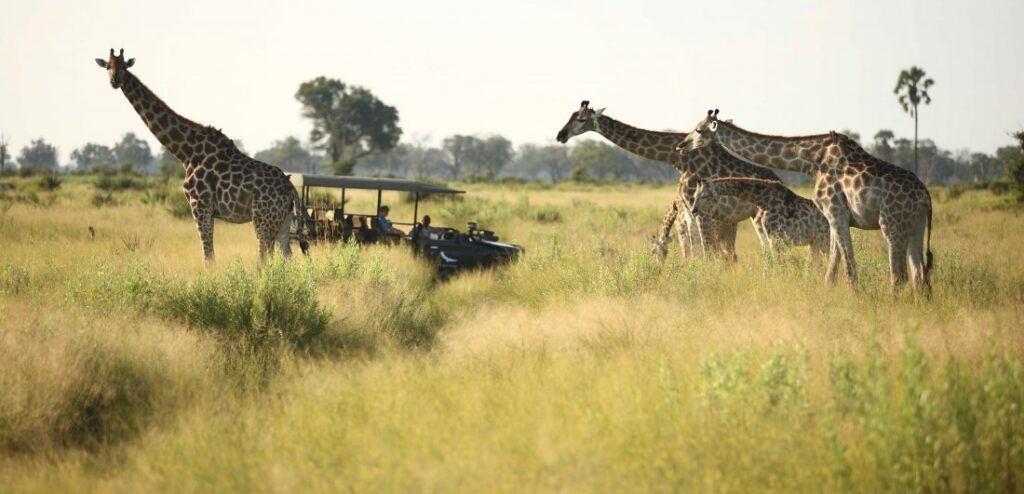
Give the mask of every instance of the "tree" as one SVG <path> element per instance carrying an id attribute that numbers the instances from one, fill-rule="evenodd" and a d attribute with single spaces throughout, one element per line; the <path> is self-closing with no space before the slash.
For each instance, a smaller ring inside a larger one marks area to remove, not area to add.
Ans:
<path id="1" fill-rule="evenodd" d="M 270 148 L 259 152 L 254 157 L 255 159 L 277 166 L 286 171 L 292 171 L 311 174 L 315 172 L 315 164 L 310 153 L 305 149 L 297 138 L 292 136 L 289 136 L 282 140 L 275 141 Z"/>
<path id="2" fill-rule="evenodd" d="M 153 156 L 147 141 L 140 139 L 133 133 L 130 132 L 125 134 L 120 142 L 114 145 L 113 150 L 114 155 L 119 163 L 131 163 L 133 167 L 139 170 L 145 170 L 153 160 Z"/>
<path id="3" fill-rule="evenodd" d="M 477 140 L 477 148 L 473 154 L 471 163 L 472 167 L 472 172 L 479 177 L 484 178 L 488 177 L 493 178 L 513 159 L 512 143 L 507 139 L 498 135 L 494 135 L 482 140 Z"/>
<path id="4" fill-rule="evenodd" d="M 635 165 L 627 154 L 618 148 L 602 142 L 590 140 L 585 140 L 574 147 L 569 155 L 575 165 L 573 176 L 584 176 L 589 178 L 606 180 L 631 178 L 636 176 Z"/>
<path id="5" fill-rule="evenodd" d="M 924 70 L 912 65 L 910 69 L 903 70 L 900 74 L 894 93 L 899 95 L 898 101 L 904 110 L 914 118 L 914 174 L 918 173 L 917 149 L 918 145 L 918 105 L 922 102 L 930 105 L 931 99 L 927 91 L 934 83 L 933 79 L 927 78 Z"/>
<path id="6" fill-rule="evenodd" d="M 303 107 L 302 114 L 313 121 L 314 127 L 310 134 L 310 141 L 327 153 L 336 174 L 350 173 L 359 159 L 371 153 L 388 151 L 396 145 L 402 132 L 398 124 L 398 114 L 395 108 L 385 104 L 374 96 L 369 90 L 357 86 L 347 87 L 342 81 L 321 76 L 301 84 L 295 96 Z"/>
<path id="7" fill-rule="evenodd" d="M 21 150 L 18 160 L 22 169 L 27 172 L 33 172 L 43 170 L 48 170 L 52 171 L 56 169 L 58 165 L 57 158 L 57 151 L 55 147 L 47 143 L 41 138 L 34 140 Z"/>
<path id="8" fill-rule="evenodd" d="M 520 146 L 517 161 L 520 169 L 529 176 L 538 177 L 545 175 L 554 183 L 566 179 L 573 168 L 573 164 L 569 157 L 567 146 L 561 145 L 538 146 L 534 144 L 525 144 Z"/>
<path id="9" fill-rule="evenodd" d="M 87 143 L 79 149 L 75 149 L 70 156 L 71 160 L 75 162 L 78 170 L 82 171 L 86 171 L 97 165 L 115 165 L 117 162 L 114 152 L 108 147 L 104 145 L 93 143 Z"/>
<path id="10" fill-rule="evenodd" d="M 4 175 L 6 171 L 6 165 L 8 154 L 8 148 L 9 142 L 7 137 L 1 134 L 0 135 L 0 176 Z"/>
<path id="11" fill-rule="evenodd" d="M 463 135 L 453 135 L 444 139 L 442 143 L 442 148 L 449 153 L 451 158 L 449 164 L 450 179 L 458 179 L 462 172 L 463 166 L 468 162 L 472 162 L 475 158 L 475 154 L 480 148 L 479 139 L 473 136 Z"/>
<path id="12" fill-rule="evenodd" d="M 1024 131 L 1019 131 L 1012 134 L 1014 138 L 1018 140 L 1018 154 L 1010 156 L 1006 163 L 1007 174 L 1011 181 L 1015 182 L 1019 195 L 1019 199 L 1024 200 Z"/>
<path id="13" fill-rule="evenodd" d="M 169 180 L 175 177 L 184 178 L 184 168 L 181 162 L 171 153 L 168 150 L 164 149 L 158 159 L 158 172 L 165 180 Z"/>
<path id="14" fill-rule="evenodd" d="M 889 162 L 893 162 L 893 148 L 889 141 L 894 140 L 895 136 L 891 130 L 885 129 L 881 129 L 873 136 L 874 142 L 872 152 L 877 156 L 885 161 Z"/>

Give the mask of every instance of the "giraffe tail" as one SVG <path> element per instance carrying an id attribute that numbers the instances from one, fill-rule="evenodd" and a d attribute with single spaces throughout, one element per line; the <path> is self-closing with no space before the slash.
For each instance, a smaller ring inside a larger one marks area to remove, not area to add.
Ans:
<path id="1" fill-rule="evenodd" d="M 307 238 L 308 225 L 312 223 L 311 219 L 303 206 L 302 201 L 297 191 L 292 188 L 293 216 L 298 223 L 296 230 L 299 240 L 300 249 L 304 255 L 308 255 L 308 250 L 309 244 Z"/>
<path id="2" fill-rule="evenodd" d="M 929 280 L 929 275 L 933 265 L 933 255 L 930 246 L 930 241 L 932 230 L 932 215 L 933 211 L 931 203 L 929 202 L 927 229 L 928 230 L 926 244 L 926 257 L 924 269 L 925 273 L 925 279 Z"/>

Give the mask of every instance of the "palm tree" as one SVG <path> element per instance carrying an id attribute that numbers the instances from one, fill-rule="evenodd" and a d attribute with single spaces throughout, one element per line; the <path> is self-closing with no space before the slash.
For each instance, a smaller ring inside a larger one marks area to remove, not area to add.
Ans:
<path id="1" fill-rule="evenodd" d="M 924 70 L 913 65 L 911 68 L 901 71 L 897 84 L 894 90 L 894 94 L 899 94 L 898 100 L 903 109 L 913 117 L 915 122 L 914 143 L 914 174 L 918 173 L 917 147 L 918 135 L 918 106 L 922 101 L 926 104 L 930 104 L 931 98 L 926 90 L 935 83 L 931 78 L 927 78 Z"/>

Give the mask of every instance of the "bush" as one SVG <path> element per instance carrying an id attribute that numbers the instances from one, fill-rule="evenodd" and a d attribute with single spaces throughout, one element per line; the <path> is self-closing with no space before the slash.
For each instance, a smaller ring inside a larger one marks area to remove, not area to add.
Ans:
<path id="1" fill-rule="evenodd" d="M 161 373 L 162 367 L 106 345 L 88 345 L 79 349 L 79 368 L 74 381 L 70 386 L 54 423 L 59 440 L 68 446 L 94 447 L 132 437 L 140 431 L 154 411 L 158 397 L 162 394 L 160 390 L 168 387 L 170 378 Z"/>
<path id="2" fill-rule="evenodd" d="M 38 182 L 38 185 L 41 190 L 51 192 L 59 189 L 62 184 L 62 180 L 57 176 L 49 172 L 45 172 L 40 175 Z"/>
<path id="3" fill-rule="evenodd" d="M 170 291 L 166 311 L 171 316 L 185 321 L 191 326 L 211 331 L 221 339 L 244 342 L 247 346 L 258 347 L 277 341 L 300 347 L 308 347 L 325 330 L 331 315 L 318 304 L 312 269 L 276 258 L 263 266 L 258 274 L 251 273 L 237 262 L 221 277 L 208 277 L 178 286 Z"/>
<path id="4" fill-rule="evenodd" d="M 183 193 L 169 193 L 166 198 L 164 203 L 164 207 L 174 218 L 181 219 L 191 219 L 193 218 L 191 206 L 188 197 Z"/>
<path id="5" fill-rule="evenodd" d="M 103 207 L 110 207 L 119 205 L 119 201 L 115 198 L 113 194 L 109 192 L 95 192 L 90 201 L 93 206 L 98 208 Z"/>

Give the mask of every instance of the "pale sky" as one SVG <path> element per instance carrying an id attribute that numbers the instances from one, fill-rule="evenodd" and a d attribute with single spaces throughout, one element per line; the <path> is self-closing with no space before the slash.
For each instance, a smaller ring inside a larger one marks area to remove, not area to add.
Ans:
<path id="1" fill-rule="evenodd" d="M 0 132 L 9 137 L 15 155 L 33 138 L 43 137 L 58 148 L 61 163 L 66 163 L 70 152 L 88 141 L 111 145 L 129 130 L 159 146 L 120 92 L 110 89 L 105 72 L 92 61 L 114 47 L 137 59 L 132 72 L 183 116 L 219 127 L 253 153 L 290 134 L 306 141 L 310 127 L 293 95 L 301 82 L 323 75 L 367 88 L 398 110 L 404 139 L 437 143 L 449 134 L 501 134 L 516 143 L 554 144 L 554 135 L 583 98 L 615 118 L 643 128 L 688 130 L 713 106 L 745 129 L 790 136 L 850 128 L 868 139 L 880 128 L 892 129 L 898 136 L 912 137 L 913 121 L 898 105 L 893 90 L 900 70 L 918 64 L 935 80 L 932 104 L 921 108 L 920 134 L 944 148 L 990 152 L 1012 142 L 1006 132 L 1024 129 L 1024 77 L 1019 50 L 1024 44 L 1024 1 L 726 1 L 460 1 L 315 1 L 293 2 L 182 0 L 176 2 L 4 0 L 0 20 Z"/>

